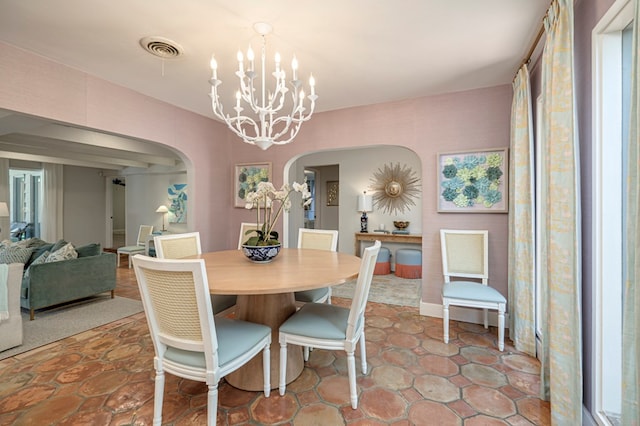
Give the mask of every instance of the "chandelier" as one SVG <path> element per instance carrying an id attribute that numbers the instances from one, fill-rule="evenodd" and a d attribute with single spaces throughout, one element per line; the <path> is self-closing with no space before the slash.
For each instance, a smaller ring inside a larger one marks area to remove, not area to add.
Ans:
<path id="1" fill-rule="evenodd" d="M 209 81 L 211 86 L 212 109 L 216 117 L 224 121 L 230 129 L 246 143 L 256 145 L 265 151 L 272 145 L 283 145 L 291 142 L 298 133 L 303 122 L 308 121 L 313 113 L 317 97 L 315 93 L 315 81 L 312 74 L 309 79 L 310 94 L 306 96 L 298 76 L 298 63 L 295 55 L 291 63 L 292 73 L 291 90 L 286 87 L 286 73 L 281 67 L 281 59 L 279 54 L 275 53 L 275 70 L 271 73 L 275 81 L 272 90 L 267 92 L 266 69 L 266 36 L 273 28 L 267 23 L 255 23 L 254 30 L 262 36 L 260 82 L 257 87 L 255 80 L 259 73 L 255 67 L 253 51 L 250 46 L 246 54 L 247 64 L 246 71 L 243 53 L 239 51 L 237 55 L 238 67 L 236 74 L 240 80 L 240 86 L 236 94 L 235 115 L 225 114 L 224 109 L 219 97 L 218 86 L 223 82 L 217 78 L 217 62 L 213 56 L 211 60 L 212 77 Z M 284 113 L 288 93 L 292 103 L 289 115 Z M 241 100 L 249 107 L 246 113 Z M 309 100 L 309 110 L 305 106 L 305 100 Z"/>

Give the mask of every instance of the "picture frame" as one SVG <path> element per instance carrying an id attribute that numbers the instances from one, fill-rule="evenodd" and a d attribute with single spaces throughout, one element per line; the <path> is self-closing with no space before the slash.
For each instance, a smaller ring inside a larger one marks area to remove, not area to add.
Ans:
<path id="1" fill-rule="evenodd" d="M 487 149 L 440 153 L 437 154 L 437 212 L 442 213 L 508 213 L 508 185 L 509 171 L 508 148 L 491 148 Z"/>
<path id="2" fill-rule="evenodd" d="M 257 162 L 255 163 L 241 163 L 235 164 L 234 171 L 234 207 L 241 208 L 245 208 L 246 204 L 245 198 L 246 194 L 254 190 L 259 182 L 264 181 L 271 181 L 272 177 L 272 162 Z"/>
<path id="3" fill-rule="evenodd" d="M 172 184 L 168 186 L 167 191 L 169 203 L 168 211 L 169 223 L 172 224 L 187 224 L 187 203 L 188 199 L 187 188 L 187 183 L 178 183 L 176 184 Z"/>
<path id="4" fill-rule="evenodd" d="M 327 184 L 326 192 L 327 196 L 326 200 L 326 206 L 339 206 L 339 181 L 327 181 L 326 186 Z"/>

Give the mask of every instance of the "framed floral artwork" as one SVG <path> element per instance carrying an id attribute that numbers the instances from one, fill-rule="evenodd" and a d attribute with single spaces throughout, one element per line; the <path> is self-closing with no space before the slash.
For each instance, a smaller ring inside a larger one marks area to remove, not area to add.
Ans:
<path id="1" fill-rule="evenodd" d="M 265 162 L 263 163 L 248 163 L 236 164 L 234 170 L 234 206 L 244 208 L 246 204 L 245 201 L 246 194 L 254 190 L 259 182 L 271 180 L 271 162 Z"/>
<path id="2" fill-rule="evenodd" d="M 447 213 L 508 213 L 508 148 L 490 149 L 437 154 L 438 188 L 438 212 Z"/>

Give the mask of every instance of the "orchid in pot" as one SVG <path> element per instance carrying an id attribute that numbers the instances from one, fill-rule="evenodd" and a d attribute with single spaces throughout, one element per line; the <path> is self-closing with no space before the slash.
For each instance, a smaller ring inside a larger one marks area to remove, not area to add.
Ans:
<path id="1" fill-rule="evenodd" d="M 280 246 L 279 235 L 274 229 L 277 222 L 283 212 L 288 212 L 292 204 L 291 197 L 293 193 L 300 193 L 303 207 L 311 204 L 312 198 L 306 180 L 302 184 L 294 182 L 290 186 L 287 182 L 278 190 L 269 182 L 260 182 L 254 191 L 247 193 L 245 196 L 246 203 L 245 208 L 256 210 L 256 223 L 262 224 L 259 229 L 252 229 L 247 231 L 245 235 L 250 235 L 243 245 L 243 249 L 246 255 L 252 260 L 262 260 L 263 256 L 273 258 L 278 253 Z M 258 259 L 253 259 L 249 253 L 251 247 L 270 247 L 272 250 L 259 250 L 265 255 L 258 255 Z"/>

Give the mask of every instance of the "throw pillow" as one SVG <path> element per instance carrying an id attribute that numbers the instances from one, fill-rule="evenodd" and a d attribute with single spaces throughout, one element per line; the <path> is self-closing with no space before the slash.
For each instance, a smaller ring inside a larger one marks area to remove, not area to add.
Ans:
<path id="1" fill-rule="evenodd" d="M 34 248 L 33 252 L 28 261 L 25 265 L 25 268 L 27 268 L 37 259 L 44 253 L 47 252 L 51 252 L 54 245 L 53 243 L 47 243 L 39 247 L 35 248 Z"/>
<path id="2" fill-rule="evenodd" d="M 27 247 L 38 248 L 50 244 L 36 237 L 34 237 L 24 241 L 28 242 L 27 243 Z"/>
<path id="3" fill-rule="evenodd" d="M 33 250 L 32 248 L 27 248 L 15 246 L 10 246 L 0 250 L 0 263 L 5 264 L 16 263 L 20 263 L 25 264 L 29 259 Z"/>
<path id="4" fill-rule="evenodd" d="M 14 246 L 16 246 L 24 248 L 28 248 L 30 247 L 29 242 L 30 244 L 30 240 L 28 239 L 24 240 L 20 240 L 13 243 Z"/>
<path id="5" fill-rule="evenodd" d="M 28 279 L 30 275 L 30 272 L 31 266 L 46 263 L 46 261 L 50 253 L 49 251 L 46 251 L 43 253 L 34 260 L 31 263 L 24 273 L 24 278 L 22 279 Z"/>
<path id="6" fill-rule="evenodd" d="M 67 241 L 63 240 L 65 239 L 60 239 L 55 243 L 51 250 L 52 253 L 58 250 L 67 244 Z"/>
<path id="7" fill-rule="evenodd" d="M 79 247 L 75 248 L 76 252 L 78 253 L 78 257 L 82 257 L 95 256 L 101 254 L 101 244 L 99 243 L 92 243 Z"/>
<path id="8" fill-rule="evenodd" d="M 71 243 L 68 243 L 61 248 L 49 254 L 45 262 L 45 263 L 49 263 L 66 260 L 74 259 L 78 257 L 78 255 Z"/>

